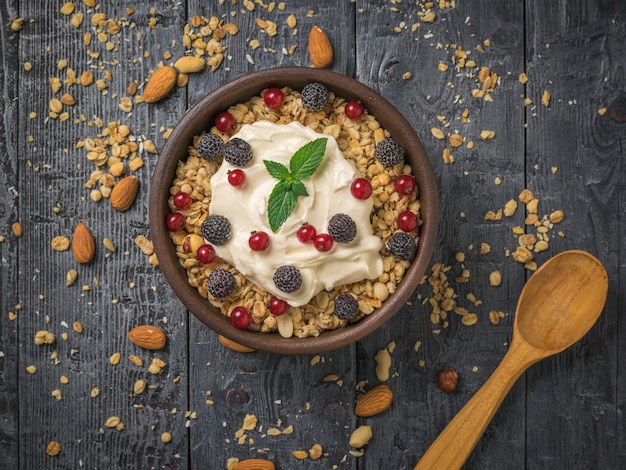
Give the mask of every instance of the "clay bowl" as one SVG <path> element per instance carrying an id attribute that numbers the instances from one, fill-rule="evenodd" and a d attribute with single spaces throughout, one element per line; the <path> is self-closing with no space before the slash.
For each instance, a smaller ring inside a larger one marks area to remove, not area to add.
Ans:
<path id="1" fill-rule="evenodd" d="M 377 329 L 398 312 L 415 290 L 429 263 L 435 244 L 439 216 L 438 195 L 435 177 L 428 156 L 410 123 L 386 100 L 370 88 L 349 77 L 332 72 L 304 67 L 280 67 L 251 73 L 231 81 L 207 95 L 185 114 L 175 128 L 160 154 L 151 183 L 149 202 L 149 223 L 151 235 L 162 272 L 177 296 L 189 311 L 208 327 L 231 340 L 255 349 L 282 354 L 311 354 L 332 350 L 360 340 Z M 358 322 L 343 328 L 322 332 L 320 336 L 307 338 L 283 338 L 277 333 L 268 334 L 233 328 L 230 321 L 188 284 L 186 272 L 180 264 L 165 223 L 166 216 L 170 213 L 167 202 L 178 162 L 186 158 L 194 137 L 211 127 L 217 114 L 232 105 L 246 101 L 266 88 L 287 86 L 300 90 L 311 81 L 321 82 L 337 95 L 346 99 L 359 99 L 367 109 L 405 150 L 405 159 L 412 167 L 419 190 L 423 222 L 416 257 L 395 292 L 373 313 Z"/>

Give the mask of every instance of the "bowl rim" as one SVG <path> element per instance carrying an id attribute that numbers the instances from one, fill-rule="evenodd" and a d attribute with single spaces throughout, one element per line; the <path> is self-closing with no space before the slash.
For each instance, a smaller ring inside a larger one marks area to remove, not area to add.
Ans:
<path id="1" fill-rule="evenodd" d="M 348 76 L 327 70 L 295 66 L 288 66 L 254 71 L 236 78 L 211 91 L 191 107 L 176 125 L 161 151 L 152 175 L 149 193 L 149 229 L 161 271 L 178 298 L 191 313 L 206 326 L 231 340 L 254 349 L 281 354 L 311 354 L 330 351 L 362 339 L 380 327 L 398 312 L 413 293 L 429 265 L 436 241 L 439 221 L 439 202 L 436 178 L 427 153 L 413 127 L 393 105 L 370 87 Z M 417 254 L 394 293 L 375 311 L 357 322 L 338 329 L 323 331 L 318 337 L 284 338 L 277 333 L 264 333 L 233 328 L 228 319 L 193 287 L 187 282 L 187 273 L 180 263 L 164 221 L 170 210 L 168 206 L 169 191 L 179 161 L 186 155 L 195 135 L 210 129 L 216 114 L 235 104 L 245 102 L 266 88 L 287 86 L 298 90 L 311 81 L 323 83 L 331 92 L 345 100 L 358 99 L 365 107 L 405 150 L 405 161 L 411 165 L 418 189 L 423 223 L 420 227 Z"/>

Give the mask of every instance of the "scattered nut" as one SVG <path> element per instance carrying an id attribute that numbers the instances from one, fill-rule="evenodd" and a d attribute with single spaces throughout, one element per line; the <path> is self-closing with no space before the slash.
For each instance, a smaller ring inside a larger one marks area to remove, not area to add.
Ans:
<path id="1" fill-rule="evenodd" d="M 450 393 L 456 390 L 458 382 L 458 376 L 457 372 L 449 368 L 445 368 L 438 371 L 437 376 L 437 382 L 440 389 L 445 392 Z"/>

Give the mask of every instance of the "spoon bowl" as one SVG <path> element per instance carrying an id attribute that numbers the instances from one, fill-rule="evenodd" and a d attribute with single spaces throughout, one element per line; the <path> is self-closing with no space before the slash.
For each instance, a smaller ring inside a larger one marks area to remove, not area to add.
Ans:
<path id="1" fill-rule="evenodd" d="M 562 351 L 576 342 L 593 326 L 603 309 L 608 287 L 608 278 L 605 270 L 599 260 L 585 252 L 575 250 L 562 253 L 554 257 L 538 269 L 525 286 L 518 302 L 515 319 L 515 329 L 526 342 L 536 348 L 549 351 L 553 354 Z"/>
<path id="2" fill-rule="evenodd" d="M 473 449 L 513 384 L 528 367 L 540 360 L 562 351 L 583 337 L 592 327 L 602 312 L 608 291 L 608 276 L 600 261 L 585 251 L 571 250 L 555 256 L 548 261 L 532 275 L 522 290 L 516 311 L 511 344 L 501 363 L 490 377 L 440 434 L 414 468 L 418 470 L 443 469 L 447 470 L 460 469 Z"/>

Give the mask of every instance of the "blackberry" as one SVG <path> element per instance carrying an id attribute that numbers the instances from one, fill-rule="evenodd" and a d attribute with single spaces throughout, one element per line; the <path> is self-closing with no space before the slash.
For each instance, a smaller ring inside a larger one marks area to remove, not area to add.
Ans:
<path id="1" fill-rule="evenodd" d="M 338 296 L 335 301 L 335 308 L 334 313 L 339 319 L 344 320 L 350 320 L 354 318 L 357 314 L 359 310 L 359 306 L 358 302 L 351 294 L 343 293 Z"/>
<path id="2" fill-rule="evenodd" d="M 401 260 L 412 260 L 416 254 L 417 246 L 412 236 L 403 232 L 399 232 L 392 235 L 387 242 L 386 247 L 392 255 Z"/>
<path id="3" fill-rule="evenodd" d="M 207 289 L 212 296 L 216 298 L 223 298 L 232 294 L 236 287 L 236 280 L 232 273 L 225 269 L 221 268 L 218 268 L 211 272 L 207 279 L 206 284 Z"/>
<path id="4" fill-rule="evenodd" d="M 356 223 L 354 221 L 351 217 L 342 213 L 340 213 L 335 215 L 329 220 L 328 231 L 334 241 L 341 243 L 349 243 L 355 238 L 357 231 Z"/>
<path id="5" fill-rule="evenodd" d="M 210 161 L 213 161 L 223 153 L 224 143 L 221 137 L 214 134 L 208 133 L 203 136 L 199 141 L 197 149 L 200 156 Z"/>
<path id="6" fill-rule="evenodd" d="M 209 215 L 204 221 L 201 226 L 201 233 L 203 238 L 214 245 L 223 245 L 231 237 L 231 225 L 228 219 L 220 215 Z"/>
<path id="7" fill-rule="evenodd" d="M 228 141 L 224 146 L 223 152 L 225 160 L 232 165 L 242 167 L 246 166 L 252 160 L 252 154 L 250 144 L 242 139 L 235 137 Z"/>
<path id="8" fill-rule="evenodd" d="M 375 153 L 378 160 L 385 166 L 393 166 L 404 160 L 404 150 L 394 139 L 384 139 L 377 144 L 375 148 Z"/>
<path id="9" fill-rule="evenodd" d="M 278 289 L 286 293 L 292 293 L 297 291 L 302 286 L 302 277 L 300 271 L 292 265 L 281 265 L 276 270 L 273 276 L 274 283 Z"/>
<path id="10" fill-rule="evenodd" d="M 313 82 L 306 85 L 303 89 L 301 94 L 302 104 L 306 111 L 315 112 L 323 110 L 327 105 L 329 98 L 329 93 L 327 89 L 323 84 L 317 82 Z"/>

